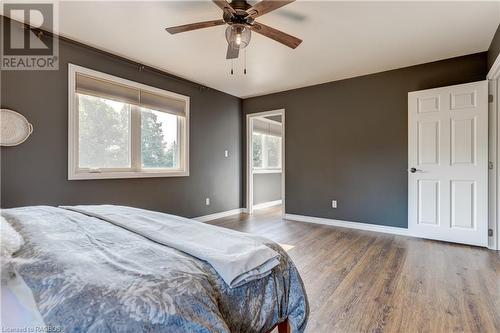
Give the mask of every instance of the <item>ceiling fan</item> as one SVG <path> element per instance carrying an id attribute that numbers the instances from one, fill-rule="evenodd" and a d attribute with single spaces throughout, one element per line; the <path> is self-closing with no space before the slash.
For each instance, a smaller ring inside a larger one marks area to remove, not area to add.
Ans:
<path id="1" fill-rule="evenodd" d="M 225 0 L 212 0 L 212 2 L 223 10 L 223 19 L 207 21 L 166 28 L 170 34 L 175 34 L 183 32 L 227 24 L 226 33 L 226 39 L 228 43 L 226 58 L 231 59 L 238 58 L 239 50 L 244 48 L 249 44 L 251 37 L 251 30 L 279 42 L 291 48 L 295 49 L 302 41 L 302 40 L 273 28 L 255 21 L 256 18 L 295 1 L 296 0 L 262 0 L 252 6 L 245 0 L 232 0 L 230 4 Z"/>

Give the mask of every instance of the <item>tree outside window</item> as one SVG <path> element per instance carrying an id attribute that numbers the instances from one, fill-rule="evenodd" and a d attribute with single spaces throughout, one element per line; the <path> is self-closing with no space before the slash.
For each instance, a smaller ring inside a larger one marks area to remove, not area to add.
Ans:
<path id="1" fill-rule="evenodd" d="M 78 94 L 79 110 L 79 166 L 83 168 L 131 168 L 131 152 L 131 105 L 102 98 L 86 95 Z M 141 163 L 143 168 L 178 168 L 177 116 L 170 114 L 149 109 L 141 108 Z"/>
<path id="2" fill-rule="evenodd" d="M 281 137 L 270 135 L 263 134 L 259 133 L 253 133 L 252 137 L 253 141 L 252 143 L 253 151 L 253 167 L 256 169 L 266 170 L 267 169 L 273 169 L 271 170 L 281 169 Z"/>

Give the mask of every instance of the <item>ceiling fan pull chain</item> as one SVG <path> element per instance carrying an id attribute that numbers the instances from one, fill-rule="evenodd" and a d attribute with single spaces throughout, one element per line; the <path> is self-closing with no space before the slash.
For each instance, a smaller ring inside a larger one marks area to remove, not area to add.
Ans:
<path id="1" fill-rule="evenodd" d="M 244 52 L 244 75 L 248 74 L 247 73 L 246 59 L 248 58 L 246 56 L 247 52 L 245 47 Z"/>
<path id="2" fill-rule="evenodd" d="M 232 58 L 231 61 L 231 72 L 230 72 L 232 76 L 234 74 L 233 67 L 234 62 Z"/>

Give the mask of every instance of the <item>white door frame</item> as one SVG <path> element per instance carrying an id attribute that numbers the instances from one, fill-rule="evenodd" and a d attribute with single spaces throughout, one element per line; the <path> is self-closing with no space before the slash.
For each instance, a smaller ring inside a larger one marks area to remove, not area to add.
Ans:
<path id="1" fill-rule="evenodd" d="M 489 229 L 493 230 L 493 235 L 489 237 L 488 248 L 495 250 L 500 250 L 500 221 L 498 218 L 498 213 L 500 210 L 500 196 L 497 194 L 500 187 L 500 180 L 498 176 L 500 169 L 499 161 L 500 151 L 500 138 L 498 135 L 498 128 L 500 128 L 500 117 L 497 116 L 500 106 L 499 102 L 500 94 L 499 90 L 500 88 L 500 57 L 499 55 L 487 75 L 489 82 L 489 86 L 488 93 L 494 98 L 489 100 L 489 160 L 490 164 L 489 175 Z"/>
<path id="2" fill-rule="evenodd" d="M 252 214 L 254 205 L 253 200 L 253 167 L 252 163 L 253 159 L 252 138 L 253 120 L 257 117 L 264 117 L 276 115 L 281 115 L 282 123 L 281 157 L 282 170 L 281 175 L 281 190 L 282 212 L 282 218 L 285 214 L 285 126 L 285 109 L 278 109 L 269 111 L 254 113 L 250 113 L 246 115 L 246 157 L 247 155 L 246 164 L 246 211 L 248 214 Z"/>

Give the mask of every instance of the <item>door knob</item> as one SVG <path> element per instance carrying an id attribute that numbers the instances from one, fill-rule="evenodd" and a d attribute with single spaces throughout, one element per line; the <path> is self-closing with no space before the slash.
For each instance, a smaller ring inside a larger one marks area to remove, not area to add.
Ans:
<path id="1" fill-rule="evenodd" d="M 409 170 L 411 173 L 422 172 L 422 170 L 414 168 L 415 167 L 410 168 Z"/>

